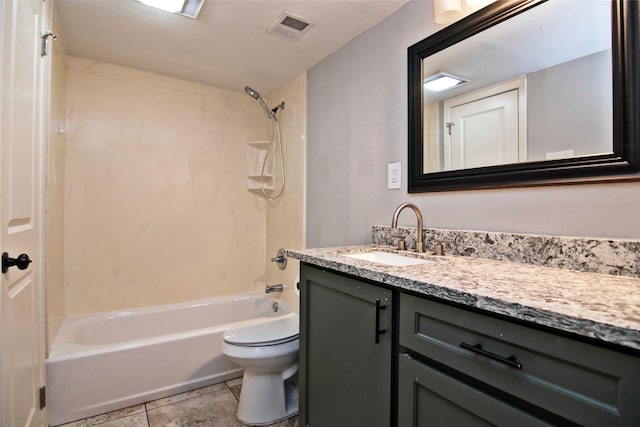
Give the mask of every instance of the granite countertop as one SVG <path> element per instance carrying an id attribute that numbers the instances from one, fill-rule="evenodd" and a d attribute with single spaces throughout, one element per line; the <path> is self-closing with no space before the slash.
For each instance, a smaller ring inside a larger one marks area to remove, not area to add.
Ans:
<path id="1" fill-rule="evenodd" d="M 319 248 L 287 251 L 287 256 L 318 267 L 329 269 L 472 307 L 633 349 L 640 350 L 640 279 L 604 274 L 580 272 L 555 268 L 450 255 L 436 256 L 396 250 L 388 246 L 364 245 L 358 246 Z M 397 267 L 341 256 L 346 253 L 366 252 L 377 250 L 428 259 L 433 262 L 419 265 Z"/>

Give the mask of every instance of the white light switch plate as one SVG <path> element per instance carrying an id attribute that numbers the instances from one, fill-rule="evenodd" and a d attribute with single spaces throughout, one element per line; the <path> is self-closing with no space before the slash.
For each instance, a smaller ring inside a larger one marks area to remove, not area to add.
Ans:
<path id="1" fill-rule="evenodd" d="M 388 163 L 388 189 L 401 189 L 401 162 L 396 162 L 394 163 Z"/>

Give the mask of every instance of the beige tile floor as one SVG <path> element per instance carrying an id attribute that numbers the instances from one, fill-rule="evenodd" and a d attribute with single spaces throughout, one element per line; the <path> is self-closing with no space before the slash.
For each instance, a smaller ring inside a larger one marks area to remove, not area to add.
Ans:
<path id="1" fill-rule="evenodd" d="M 195 426 L 210 427 L 244 426 L 237 420 L 236 413 L 243 379 L 239 378 L 217 384 L 131 407 L 66 424 L 59 427 L 89 427 L 93 426 L 110 427 L 189 427 Z M 298 417 L 296 416 L 270 426 L 274 427 L 298 427 Z"/>

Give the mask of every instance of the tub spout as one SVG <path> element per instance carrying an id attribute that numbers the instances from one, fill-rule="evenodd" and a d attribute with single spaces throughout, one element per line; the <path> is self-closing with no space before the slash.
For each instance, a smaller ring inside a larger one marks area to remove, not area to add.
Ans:
<path id="1" fill-rule="evenodd" d="M 265 293 L 279 292 L 283 292 L 283 290 L 284 286 L 281 284 L 277 284 L 275 285 L 267 285 L 265 289 Z"/>

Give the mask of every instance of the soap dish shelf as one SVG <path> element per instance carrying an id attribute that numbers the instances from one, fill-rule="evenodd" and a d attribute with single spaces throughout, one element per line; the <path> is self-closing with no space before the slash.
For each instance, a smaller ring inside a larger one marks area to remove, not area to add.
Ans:
<path id="1" fill-rule="evenodd" d="M 273 160 L 269 162 L 265 165 L 265 171 L 264 175 L 261 174 L 264 161 L 268 153 L 271 141 L 252 141 L 247 143 L 246 162 L 247 187 L 248 191 L 259 195 L 263 195 L 262 190 L 269 191 L 274 190 L 274 177 L 273 172 L 274 168 L 274 164 Z"/>

